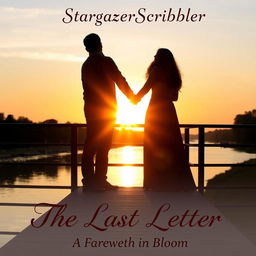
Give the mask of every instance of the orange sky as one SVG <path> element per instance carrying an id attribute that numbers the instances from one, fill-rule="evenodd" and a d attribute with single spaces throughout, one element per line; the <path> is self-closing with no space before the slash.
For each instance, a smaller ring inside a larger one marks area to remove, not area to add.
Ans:
<path id="1" fill-rule="evenodd" d="M 153 59 L 154 54 L 159 47 L 167 47 L 172 51 L 182 72 L 183 80 L 183 87 L 176 108 L 181 123 L 232 123 L 236 114 L 255 108 L 256 83 L 255 68 L 256 60 L 255 47 L 256 43 L 255 28 L 255 4 L 252 0 L 245 3 L 241 1 L 234 1 L 232 5 L 218 1 L 214 4 L 203 1 L 196 1 L 192 5 L 191 1 L 184 1 L 178 6 L 184 8 L 190 7 L 199 13 L 203 12 L 207 14 L 205 21 L 196 24 L 186 23 L 165 24 L 161 23 L 153 24 L 106 24 L 97 28 L 94 24 L 65 24 L 61 22 L 66 7 L 58 0 L 55 5 L 47 1 L 39 4 L 32 1 L 13 1 L 12 4 L 4 0 L 0 5 L 1 14 L 0 55 L 0 85 L 1 89 L 0 102 L 0 112 L 28 117 L 34 121 L 42 121 L 53 117 L 60 122 L 84 122 L 83 112 L 82 87 L 80 80 L 80 69 L 83 61 L 87 56 L 82 44 L 83 37 L 88 33 L 95 32 L 101 35 L 105 54 L 113 58 L 136 93 L 145 81 L 145 72 L 147 67 Z M 128 107 L 135 123 L 143 123 L 143 117 L 149 97 L 148 95 L 136 108 L 128 105 L 128 101 L 118 93 L 118 103 L 122 112 L 118 114 L 123 118 Z M 144 1 L 134 1 L 126 6 L 116 3 L 111 10 L 123 10 L 127 12 L 138 9 Z M 170 7 L 169 1 L 158 1 L 157 7 L 152 1 L 148 1 L 147 8 L 156 12 Z M 92 10 L 97 11 L 97 1 L 86 6 L 80 1 L 74 1 L 74 7 L 81 11 Z M 107 12 L 110 8 L 102 5 L 100 9 Z M 172 7 L 179 7 L 173 2 Z"/>

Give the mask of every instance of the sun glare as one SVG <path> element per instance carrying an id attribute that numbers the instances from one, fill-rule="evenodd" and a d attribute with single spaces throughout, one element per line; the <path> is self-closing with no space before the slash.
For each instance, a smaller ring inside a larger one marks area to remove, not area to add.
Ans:
<path id="1" fill-rule="evenodd" d="M 117 120 L 117 124 L 121 124 L 122 125 L 127 126 L 135 124 L 142 124 L 144 123 L 145 115 L 147 107 L 148 104 L 147 99 L 142 101 L 136 105 L 135 105 L 128 101 L 125 97 L 119 95 L 118 100 Z"/>

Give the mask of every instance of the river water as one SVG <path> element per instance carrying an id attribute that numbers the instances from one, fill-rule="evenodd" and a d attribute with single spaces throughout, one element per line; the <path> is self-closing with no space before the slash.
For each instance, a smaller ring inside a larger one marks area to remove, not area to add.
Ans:
<path id="1" fill-rule="evenodd" d="M 19 170 L 11 179 L 11 184 L 36 185 L 70 185 L 70 168 L 64 166 L 54 167 L 16 166 Z M 31 203 L 37 203 L 41 202 L 56 203 L 70 193 L 70 190 L 63 190 L 59 189 L 55 190 L 43 189 L 18 189 L 0 188 L 0 202 Z M 0 231 L 20 231 L 28 225 L 30 220 L 34 215 L 32 207 L 13 207 L 0 206 Z M 143 180 L 143 167 L 126 167 L 109 167 L 108 172 L 108 180 L 113 184 L 129 187 L 138 187 L 142 186 Z M 205 163 L 239 163 L 256 157 L 256 154 L 252 154 L 236 151 L 230 148 L 217 148 L 211 147 L 205 149 Z M 109 159 L 109 163 L 143 163 L 143 147 L 126 146 L 121 148 L 114 148 L 110 150 Z M 224 172 L 229 167 L 209 167 L 205 169 L 205 183 L 217 174 Z M 197 147 L 196 148 L 190 148 L 190 163 L 197 163 L 198 155 Z M 13 237 L 9 235 L 0 235 L 0 247 Z M 191 168 L 195 182 L 197 183 L 197 168 Z M 50 157 L 46 155 L 33 156 L 31 160 Z M 78 184 L 81 185 L 81 171 L 78 167 Z M 60 159 L 67 154 L 55 154 L 56 158 Z M 29 160 L 21 157 L 13 161 L 22 161 Z M 29 169 L 29 174 L 24 171 Z M 1 172 L 5 171 L 2 166 Z"/>

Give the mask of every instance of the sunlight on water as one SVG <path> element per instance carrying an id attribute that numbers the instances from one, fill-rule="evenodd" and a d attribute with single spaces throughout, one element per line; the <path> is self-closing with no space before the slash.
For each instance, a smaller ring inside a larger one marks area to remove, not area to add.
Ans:
<path id="1" fill-rule="evenodd" d="M 120 166 L 114 167 L 110 166 L 108 169 L 107 177 L 108 175 L 108 181 L 113 184 L 123 187 L 141 187 L 143 183 L 143 167 L 124 166 Z M 109 157 L 109 163 L 128 164 L 143 164 L 143 152 L 142 147 L 125 146 L 121 148 L 114 148 L 110 150 Z M 81 181 L 82 177 L 81 173 L 81 169 L 79 167 L 78 179 L 78 183 L 80 187 L 82 185 Z"/>
<path id="2" fill-rule="evenodd" d="M 136 176 L 136 171 L 133 171 L 132 168 L 128 167 L 124 167 L 122 170 L 121 175 L 122 179 L 121 182 L 122 186 L 126 187 L 130 187 L 135 186 L 136 183 L 135 182 L 137 177 Z"/>
<path id="3" fill-rule="evenodd" d="M 122 170 L 120 174 L 121 176 L 121 182 L 122 186 L 126 187 L 130 187 L 135 186 L 136 182 L 136 180 L 141 178 L 143 177 L 139 177 L 139 172 L 136 171 L 136 169 L 127 166 L 121 169 Z M 124 147 L 122 151 L 123 151 L 123 157 L 124 163 L 134 163 L 136 159 L 136 152 L 131 148 L 133 147 Z"/>
<path id="4" fill-rule="evenodd" d="M 13 184 L 34 185 L 70 185 L 70 168 L 65 166 L 41 166 L 37 168 L 33 165 L 31 166 L 27 165 L 25 166 L 17 166 L 17 175 L 12 177 Z M 70 190 L 27 189 L 20 189 L 0 188 L 0 202 L 35 203 L 44 202 L 53 203 L 57 203 L 70 193 Z M 32 207 L 0 207 L 0 217 L 1 221 L 0 230 L 15 231 L 19 231 L 23 229 L 27 226 L 34 213 Z M 125 187 L 141 187 L 143 183 L 143 167 L 124 166 L 122 167 L 108 167 L 108 181 L 113 184 Z M 256 158 L 256 154 L 251 154 L 236 151 L 230 148 L 206 148 L 205 153 L 206 163 L 235 163 L 244 161 L 252 158 Z M 127 146 L 120 148 L 111 148 L 109 155 L 109 163 L 117 163 L 122 164 L 127 163 L 131 163 L 143 164 L 143 147 L 137 147 Z M 205 183 L 217 174 L 221 173 L 230 168 L 226 167 L 210 167 L 205 169 Z M 196 148 L 190 148 L 190 163 L 197 163 L 198 157 L 198 152 Z M 1 235 L 0 238 L 0 247 L 13 237 Z M 191 168 L 195 182 L 197 183 L 198 168 Z M 78 185 L 81 186 L 81 182 L 82 176 L 80 167 L 78 167 Z M 9 171 L 7 167 L 4 171 Z M 15 218 L 15 221 L 10 221 Z M 63 155 L 61 153 L 57 156 Z M 64 153 L 64 157 L 67 153 Z"/>

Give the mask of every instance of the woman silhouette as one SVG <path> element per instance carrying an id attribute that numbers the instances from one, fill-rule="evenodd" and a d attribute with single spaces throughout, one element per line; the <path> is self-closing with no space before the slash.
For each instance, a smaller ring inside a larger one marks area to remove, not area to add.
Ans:
<path id="1" fill-rule="evenodd" d="M 179 128 L 179 124 L 175 108 L 173 102 L 178 99 L 178 93 L 182 84 L 181 76 L 173 55 L 170 50 L 162 48 L 157 51 L 154 60 L 147 69 L 147 80 L 145 84 L 135 97 L 135 102 L 137 102 L 152 88 L 152 94 L 146 115 L 144 135 L 144 188 L 158 190 L 185 191 L 195 190 L 195 184 L 190 169 L 188 161 L 186 160 L 181 133 Z"/>

